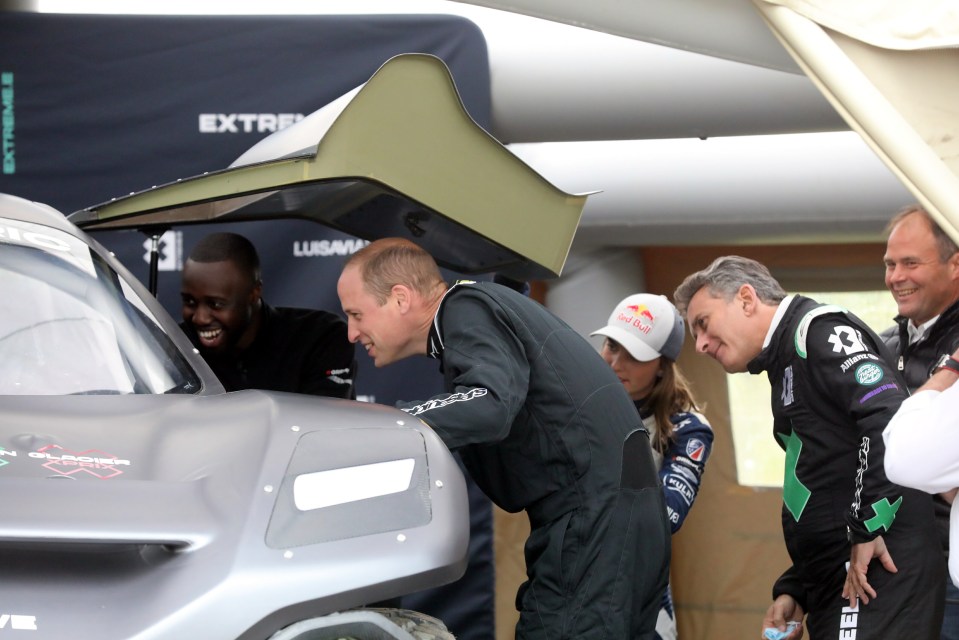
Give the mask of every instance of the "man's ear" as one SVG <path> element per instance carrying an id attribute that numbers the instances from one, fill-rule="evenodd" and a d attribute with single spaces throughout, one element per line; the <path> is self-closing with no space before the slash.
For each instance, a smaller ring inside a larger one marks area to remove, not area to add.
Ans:
<path id="1" fill-rule="evenodd" d="M 251 305 L 255 306 L 259 304 L 261 300 L 262 296 L 262 282 L 258 279 L 251 290 L 250 297 L 250 301 Z"/>
<path id="2" fill-rule="evenodd" d="M 759 300 L 755 290 L 753 286 L 749 284 L 743 284 L 738 291 L 736 297 L 736 303 L 741 306 L 744 312 L 747 316 L 753 313 Z"/>
<path id="3" fill-rule="evenodd" d="M 959 251 L 958 251 L 952 255 L 948 261 L 949 266 L 951 271 L 951 274 L 954 279 L 959 278 Z"/>
<path id="4" fill-rule="evenodd" d="M 400 313 L 406 313 L 411 307 L 413 300 L 413 292 L 411 288 L 403 284 L 395 284 L 391 289 L 391 296 L 388 303 L 395 305 Z"/>

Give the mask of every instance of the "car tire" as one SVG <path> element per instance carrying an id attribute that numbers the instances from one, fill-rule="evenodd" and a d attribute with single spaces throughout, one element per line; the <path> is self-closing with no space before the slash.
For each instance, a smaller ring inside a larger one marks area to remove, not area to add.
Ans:
<path id="1" fill-rule="evenodd" d="M 394 624 L 410 634 L 417 640 L 455 640 L 455 636 L 449 632 L 444 623 L 436 618 L 416 611 L 405 609 L 380 609 L 372 608 L 367 610 L 380 614 Z"/>

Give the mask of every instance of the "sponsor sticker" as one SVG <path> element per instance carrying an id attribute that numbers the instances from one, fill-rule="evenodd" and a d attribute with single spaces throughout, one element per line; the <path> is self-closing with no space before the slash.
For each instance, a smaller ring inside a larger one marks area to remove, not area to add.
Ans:
<path id="1" fill-rule="evenodd" d="M 845 360 L 841 365 L 841 371 L 844 373 L 850 369 L 853 365 L 866 359 L 878 360 L 878 357 L 870 353 L 861 353 Z"/>
<path id="2" fill-rule="evenodd" d="M 856 369 L 854 374 L 857 381 L 860 385 L 869 386 L 876 384 L 883 379 L 883 371 L 881 367 L 873 363 L 866 363 L 861 365 Z"/>
<path id="3" fill-rule="evenodd" d="M 692 487 L 681 479 L 671 476 L 667 478 L 665 488 L 678 494 L 683 498 L 687 505 L 691 505 L 695 497 Z"/>
<path id="4" fill-rule="evenodd" d="M 865 404 L 869 400 L 879 394 L 885 391 L 890 390 L 898 389 L 898 386 L 894 383 L 887 383 L 873 389 L 867 393 L 861 398 L 859 400 L 859 405 Z"/>
<path id="5" fill-rule="evenodd" d="M 122 474 L 121 466 L 129 467 L 132 462 L 114 456 L 98 450 L 87 450 L 80 452 L 71 451 L 57 445 L 47 445 L 35 451 L 28 452 L 28 457 L 45 461 L 42 466 L 57 474 L 67 476 L 73 476 L 80 473 L 88 474 L 99 479 L 108 479 Z"/>
<path id="6" fill-rule="evenodd" d="M 686 453 L 689 458 L 697 462 L 702 461 L 705 455 L 706 446 L 703 442 L 695 438 L 691 438 L 686 445 Z"/>
<path id="7" fill-rule="evenodd" d="M 792 364 L 784 370 L 783 387 L 781 398 L 784 406 L 789 406 L 794 402 L 793 387 L 793 377 Z"/>
<path id="8" fill-rule="evenodd" d="M 861 341 L 858 332 L 851 327 L 846 325 L 834 327 L 834 334 L 827 339 L 832 346 L 833 353 L 842 353 L 847 356 L 867 350 Z"/>

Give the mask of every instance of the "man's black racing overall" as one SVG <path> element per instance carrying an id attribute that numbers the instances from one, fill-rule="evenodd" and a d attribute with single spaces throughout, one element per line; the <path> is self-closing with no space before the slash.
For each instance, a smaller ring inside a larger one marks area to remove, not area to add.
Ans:
<path id="1" fill-rule="evenodd" d="M 448 393 L 428 400 L 397 405 L 431 425 L 451 449 L 457 450 L 475 481 L 496 504 L 510 512 L 527 510 L 532 528 L 525 549 L 528 581 L 520 588 L 516 601 L 520 614 L 516 637 L 525 640 L 627 640 L 651 638 L 667 579 L 670 539 L 664 500 L 647 433 L 623 386 L 589 342 L 538 303 L 509 288 L 493 283 L 465 283 L 452 286 L 441 303 L 429 337 L 428 354 L 441 360 Z"/>
<path id="2" fill-rule="evenodd" d="M 784 537 L 793 565 L 776 583 L 772 597 L 785 593 L 793 596 L 807 612 L 806 627 L 811 638 L 902 639 L 937 639 L 941 625 L 945 568 L 936 533 L 930 495 L 888 482 L 883 467 L 883 429 L 908 393 L 904 381 L 888 363 L 883 342 L 860 320 L 837 307 L 821 304 L 800 295 L 784 299 L 781 318 L 773 327 L 770 342 L 748 366 L 750 374 L 766 371 L 771 385 L 775 437 L 785 452 L 782 519 Z M 853 610 L 842 596 L 851 543 L 867 542 L 881 535 L 899 572 L 887 572 L 875 558 L 869 566 L 867 578 L 878 596 Z"/>

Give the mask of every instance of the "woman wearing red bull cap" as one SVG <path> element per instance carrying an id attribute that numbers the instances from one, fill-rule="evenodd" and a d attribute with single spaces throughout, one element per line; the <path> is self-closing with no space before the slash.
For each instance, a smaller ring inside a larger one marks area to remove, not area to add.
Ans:
<path id="1" fill-rule="evenodd" d="M 711 450 L 713 432 L 705 417 L 699 412 L 687 382 L 675 363 L 683 344 L 685 333 L 683 319 L 675 307 L 665 296 L 641 293 L 624 298 L 613 310 L 606 326 L 590 334 L 605 336 L 601 352 L 603 358 L 611 367 L 634 402 L 650 435 L 664 491 L 668 517 L 673 534 L 679 530 L 697 495 L 703 471 Z M 663 640 L 676 640 L 677 634 L 670 590 L 666 590 L 656 627 L 657 637 Z"/>

